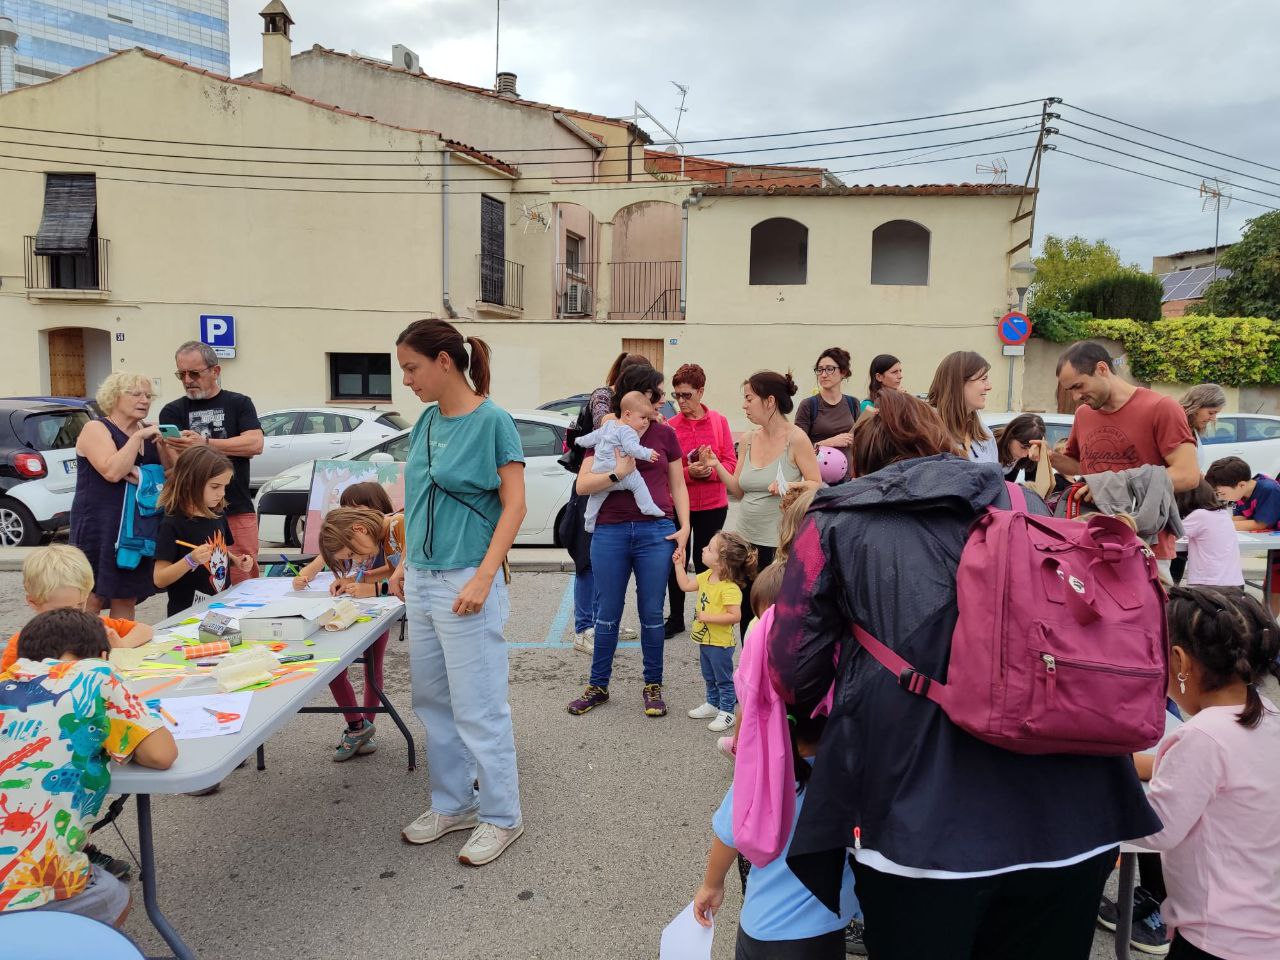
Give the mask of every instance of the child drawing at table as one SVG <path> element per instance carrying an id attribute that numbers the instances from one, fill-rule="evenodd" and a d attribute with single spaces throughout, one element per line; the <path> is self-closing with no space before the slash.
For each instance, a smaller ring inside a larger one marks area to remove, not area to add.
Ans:
<path id="1" fill-rule="evenodd" d="M 109 872 L 91 862 L 84 849 L 90 823 L 97 815 L 112 780 L 108 760 L 124 762 L 131 758 L 148 768 L 167 769 L 177 757 L 177 746 L 163 722 L 128 690 L 106 661 L 109 645 L 105 626 L 99 618 L 78 609 L 60 608 L 36 615 L 19 634 L 19 659 L 0 675 L 0 709 L 9 721 L 0 730 L 0 769 L 6 778 L 0 801 L 4 816 L 3 844 L 0 848 L 0 914 L 28 910 L 50 910 L 75 913 L 118 927 L 124 922 L 130 903 L 129 889 Z"/>
<path id="2" fill-rule="evenodd" d="M 1267 673 L 1275 673 L 1280 646 L 1280 626 L 1254 598 L 1206 587 L 1173 588 L 1169 592 L 1169 693 L 1187 720 L 1161 741 L 1157 749 L 1148 799 L 1164 826 L 1160 832 L 1133 842 L 1140 847 L 1161 851 L 1167 896 L 1160 911 L 1175 934 L 1168 955 L 1171 960 L 1206 960 L 1280 956 L 1280 827 L 1280 711 L 1258 691 Z"/>
<path id="3" fill-rule="evenodd" d="M 384 591 L 385 584 L 404 550 L 404 518 L 402 513 L 387 514 L 391 505 L 383 488 L 377 483 L 356 484 L 343 492 L 343 506 L 328 513 L 319 537 L 321 554 L 295 578 L 294 587 L 303 590 L 326 563 L 336 574 L 330 593 L 355 598 L 370 598 Z M 373 709 L 382 704 L 377 692 L 382 686 L 384 656 L 389 634 L 386 630 L 366 651 L 362 709 L 357 704 L 354 689 L 345 670 L 329 686 L 338 706 L 343 708 L 347 726 L 332 758 L 336 762 L 343 762 L 358 754 L 365 755 L 377 750 L 373 738 L 376 732 Z M 350 505 L 361 501 L 366 505 Z"/>
<path id="4" fill-rule="evenodd" d="M 159 503 L 166 513 L 157 533 L 153 577 L 156 586 L 168 592 L 168 616 L 173 616 L 222 591 L 228 584 L 230 564 L 245 572 L 252 569 L 255 557 L 229 553 L 234 540 L 224 513 L 227 505 L 226 492 L 233 475 L 232 464 L 227 457 L 205 446 L 191 447 L 181 455 L 162 488 Z"/>

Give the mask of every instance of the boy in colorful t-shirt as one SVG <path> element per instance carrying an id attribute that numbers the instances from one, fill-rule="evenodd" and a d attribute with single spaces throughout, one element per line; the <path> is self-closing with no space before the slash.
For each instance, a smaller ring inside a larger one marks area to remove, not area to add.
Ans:
<path id="1" fill-rule="evenodd" d="M 19 659 L 0 675 L 0 771 L 5 777 L 0 795 L 0 912 L 46 909 L 77 913 L 119 927 L 129 908 L 129 890 L 110 873 L 91 864 L 84 851 L 88 823 L 97 815 L 111 782 L 108 760 L 126 762 L 131 756 L 144 766 L 165 770 L 176 760 L 177 746 L 163 722 L 130 693 L 105 660 L 108 654 L 107 631 L 100 619 L 77 609 L 63 608 L 39 614 L 19 632 Z"/>
<path id="2" fill-rule="evenodd" d="M 1262 474 L 1254 475 L 1249 465 L 1240 457 L 1226 457 L 1214 462 L 1205 473 L 1205 478 L 1221 500 L 1234 503 L 1234 522 L 1237 530 L 1243 532 L 1268 532 L 1280 528 L 1280 483 Z M 1269 579 L 1270 590 L 1268 599 L 1273 614 L 1280 615 L 1280 551 L 1268 551 Z"/>

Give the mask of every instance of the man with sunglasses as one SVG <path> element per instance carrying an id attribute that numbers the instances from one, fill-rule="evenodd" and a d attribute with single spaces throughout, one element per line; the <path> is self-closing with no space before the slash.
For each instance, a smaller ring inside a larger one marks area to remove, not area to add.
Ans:
<path id="1" fill-rule="evenodd" d="M 232 584 L 257 576 L 258 527 L 249 484 L 249 460 L 263 451 L 264 436 L 253 401 L 248 396 L 221 388 L 219 359 L 211 347 L 201 342 L 189 341 L 180 346 L 175 355 L 176 365 L 175 376 L 182 384 L 185 396 L 166 405 L 161 412 L 159 423 L 177 425 L 182 431 L 180 437 L 168 440 L 167 444 L 179 455 L 192 446 L 207 445 L 228 457 L 233 464 L 233 479 L 227 490 L 228 507 L 226 517 L 236 544 L 256 559 L 248 573 L 232 567 L 230 574 Z"/>

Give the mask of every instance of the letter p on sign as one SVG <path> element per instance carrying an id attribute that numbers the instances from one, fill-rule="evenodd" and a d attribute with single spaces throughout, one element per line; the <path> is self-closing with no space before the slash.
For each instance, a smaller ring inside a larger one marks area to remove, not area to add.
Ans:
<path id="1" fill-rule="evenodd" d="M 236 346 L 234 317 L 227 315 L 200 315 L 200 338 L 202 342 L 213 347 L 232 347 Z"/>

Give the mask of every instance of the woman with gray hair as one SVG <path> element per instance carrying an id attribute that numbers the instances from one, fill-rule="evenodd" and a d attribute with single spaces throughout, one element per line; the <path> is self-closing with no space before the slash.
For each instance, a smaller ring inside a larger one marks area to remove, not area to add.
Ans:
<path id="1" fill-rule="evenodd" d="M 1180 401 L 1195 439 L 1198 464 L 1203 473 L 1208 464 L 1209 456 L 1201 439 L 1226 404 L 1227 398 L 1222 387 L 1214 383 L 1204 383 L 1191 388 L 1183 396 Z"/>
<path id="2" fill-rule="evenodd" d="M 117 565 L 115 545 L 121 518 L 127 481 L 137 478 L 140 464 L 171 464 L 172 457 L 165 448 L 157 425 L 144 423 L 154 398 L 152 381 L 143 375 L 115 371 L 104 380 L 95 395 L 103 417 L 85 424 L 76 443 L 77 477 L 71 512 L 70 543 L 85 552 L 94 573 L 95 586 L 86 606 L 94 614 L 108 608 L 113 618 L 134 619 L 135 604 L 156 592 L 152 577 L 152 560 L 144 557 L 136 569 L 122 569 Z"/>

